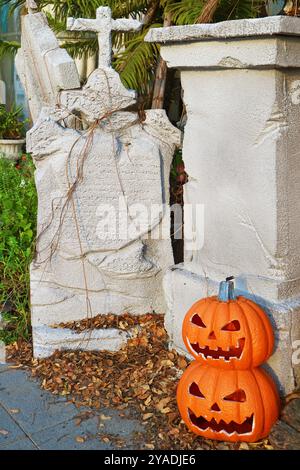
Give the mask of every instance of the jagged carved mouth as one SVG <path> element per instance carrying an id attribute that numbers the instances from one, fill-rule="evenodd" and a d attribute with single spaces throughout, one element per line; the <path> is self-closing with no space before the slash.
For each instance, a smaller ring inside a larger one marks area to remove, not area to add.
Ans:
<path id="1" fill-rule="evenodd" d="M 251 432 L 253 428 L 254 415 L 253 414 L 249 417 L 241 424 L 232 421 L 228 423 L 221 419 L 218 423 L 213 417 L 210 421 L 201 416 L 197 417 L 190 409 L 188 409 L 189 413 L 189 417 L 192 424 L 199 428 L 200 430 L 204 431 L 208 429 L 212 431 L 217 433 L 224 432 L 228 434 L 236 433 L 241 435 L 242 434 L 247 434 Z"/>
<path id="2" fill-rule="evenodd" d="M 245 338 L 242 338 L 238 341 L 237 346 L 232 346 L 225 350 L 219 347 L 215 350 L 209 348 L 209 346 L 202 347 L 197 343 L 190 343 L 191 348 L 198 354 L 201 354 L 205 359 L 209 358 L 216 359 L 222 359 L 228 361 L 231 359 L 240 359 L 244 348 L 245 342 Z"/>

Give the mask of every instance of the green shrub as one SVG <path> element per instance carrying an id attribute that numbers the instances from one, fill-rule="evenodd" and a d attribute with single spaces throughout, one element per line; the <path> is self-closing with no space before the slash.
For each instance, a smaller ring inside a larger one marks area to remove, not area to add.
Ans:
<path id="1" fill-rule="evenodd" d="M 17 164 L 0 157 L 0 313 L 2 310 L 2 317 L 7 323 L 6 327 L 0 331 L 0 338 L 8 344 L 20 338 L 28 338 L 30 334 L 29 293 L 29 266 L 33 256 L 35 243 L 36 229 L 37 198 L 33 175 L 34 167 L 30 155 L 24 155 Z"/>

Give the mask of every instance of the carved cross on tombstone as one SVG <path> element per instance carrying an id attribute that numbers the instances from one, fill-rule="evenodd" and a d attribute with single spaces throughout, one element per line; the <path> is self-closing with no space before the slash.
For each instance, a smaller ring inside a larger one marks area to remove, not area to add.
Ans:
<path id="1" fill-rule="evenodd" d="M 132 19 L 120 19 L 114 20 L 111 15 L 111 11 L 109 7 L 98 7 L 96 15 L 96 19 L 68 18 L 67 23 L 67 30 L 74 31 L 92 31 L 98 33 L 99 51 L 99 62 L 98 66 L 111 67 L 111 58 L 112 44 L 111 35 L 112 31 L 138 31 L 142 28 L 142 24 L 140 21 Z"/>

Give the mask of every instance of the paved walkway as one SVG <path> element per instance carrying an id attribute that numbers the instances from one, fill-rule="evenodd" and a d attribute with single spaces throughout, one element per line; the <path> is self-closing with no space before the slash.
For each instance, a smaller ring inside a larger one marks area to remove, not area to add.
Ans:
<path id="1" fill-rule="evenodd" d="M 0 450 L 35 450 L 39 449 L 48 450 L 72 450 L 131 449 L 136 448 L 134 441 L 137 432 L 142 432 L 143 428 L 139 422 L 129 418 L 114 410 L 106 410 L 92 411 L 87 408 L 78 408 L 68 402 L 62 397 L 57 397 L 50 393 L 43 391 L 35 381 L 25 371 L 0 365 Z"/>

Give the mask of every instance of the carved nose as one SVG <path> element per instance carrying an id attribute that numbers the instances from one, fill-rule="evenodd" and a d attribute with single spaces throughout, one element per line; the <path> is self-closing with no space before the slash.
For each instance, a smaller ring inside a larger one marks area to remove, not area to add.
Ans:
<path id="1" fill-rule="evenodd" d="M 217 339 L 216 338 L 214 331 L 212 331 L 209 335 L 208 339 L 213 340 Z"/>
<path id="2" fill-rule="evenodd" d="M 221 411 L 217 403 L 214 403 L 211 408 L 211 411 L 215 411 L 217 412 Z"/>

